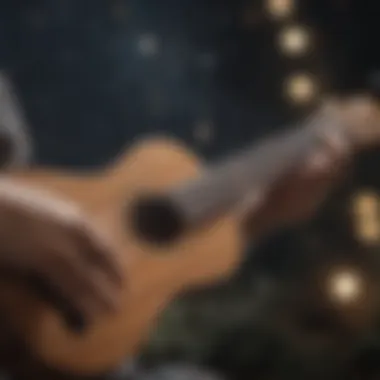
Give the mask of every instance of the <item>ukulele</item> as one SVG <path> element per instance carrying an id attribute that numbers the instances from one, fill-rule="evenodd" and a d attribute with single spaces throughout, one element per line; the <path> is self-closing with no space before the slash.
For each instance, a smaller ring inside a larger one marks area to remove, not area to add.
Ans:
<path id="1" fill-rule="evenodd" d="M 317 114 L 298 127 L 268 138 L 253 146 L 214 165 L 206 166 L 190 151 L 175 140 L 152 138 L 135 145 L 113 165 L 100 172 L 84 173 L 66 173 L 42 168 L 16 172 L 11 171 L 5 175 L 15 182 L 52 192 L 77 204 L 111 236 L 119 249 L 124 261 L 125 285 L 122 308 L 116 313 L 102 317 L 81 334 L 71 331 L 56 310 L 21 286 L 4 282 L 1 287 L 0 301 L 9 319 L 32 353 L 48 366 L 65 372 L 86 375 L 100 374 L 114 368 L 126 357 L 136 354 L 143 343 L 147 340 L 157 318 L 171 300 L 185 291 L 227 279 L 239 266 L 249 239 L 243 233 L 244 216 L 238 210 L 241 202 L 254 192 L 265 192 L 296 167 L 322 141 L 324 133 L 333 131 L 348 139 L 357 150 L 380 139 L 379 110 L 369 98 L 358 98 L 321 107 Z"/>

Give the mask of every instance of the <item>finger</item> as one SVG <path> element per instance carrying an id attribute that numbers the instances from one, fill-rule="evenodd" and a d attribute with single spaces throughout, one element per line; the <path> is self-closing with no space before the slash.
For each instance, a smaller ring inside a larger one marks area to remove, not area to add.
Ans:
<path id="1" fill-rule="evenodd" d="M 26 277 L 26 282 L 30 290 L 38 297 L 39 297 L 59 312 L 69 328 L 74 331 L 80 333 L 84 331 L 88 324 L 88 315 L 82 308 L 78 308 L 75 303 L 71 301 L 71 299 L 64 295 L 60 288 L 56 286 L 55 281 L 33 274 Z"/>
<path id="2" fill-rule="evenodd" d="M 10 265 L 0 267 L 0 272 L 3 280 L 13 284 L 20 284 L 24 286 L 35 296 L 47 303 L 59 312 L 69 327 L 75 331 L 80 332 L 86 327 L 85 317 L 82 310 L 80 310 L 68 299 L 57 288 L 51 280 L 37 273 L 24 272 L 26 271 L 20 268 Z"/>
<path id="3" fill-rule="evenodd" d="M 332 134 L 324 136 L 322 143 L 307 159 L 302 171 L 303 176 L 310 177 L 315 177 L 332 176 L 339 172 L 344 164 L 347 162 L 349 150 L 347 143 L 337 134 Z"/>
<path id="4" fill-rule="evenodd" d="M 118 298 L 120 289 L 105 279 L 101 272 L 83 260 L 83 255 L 81 255 L 80 247 L 78 247 L 77 251 L 72 250 L 70 251 L 71 255 L 68 257 L 64 257 L 58 270 L 55 272 L 61 280 L 62 286 L 66 286 L 68 290 L 72 290 L 72 297 L 81 300 L 89 299 L 94 305 L 94 309 L 101 311 L 113 311 L 117 309 L 119 299 Z"/>
<path id="5" fill-rule="evenodd" d="M 118 257 L 115 251 L 107 241 L 105 237 L 100 235 L 99 231 L 97 231 L 91 225 L 90 227 L 87 223 L 77 227 L 76 236 L 76 241 L 78 245 L 82 250 L 84 258 L 97 267 L 108 276 L 110 280 L 120 286 L 122 285 L 124 278 L 124 274 L 122 268 L 121 258 Z"/>
<path id="6" fill-rule="evenodd" d="M 113 289 L 107 283 L 100 281 L 99 276 L 96 276 L 91 268 L 89 269 L 85 262 L 81 261 L 80 255 L 71 254 L 75 251 L 70 250 L 70 256 L 61 255 L 50 261 L 48 265 L 42 274 L 50 285 L 51 289 L 57 297 L 65 300 L 69 305 L 68 309 L 75 310 L 89 323 L 98 315 L 114 310 L 118 307 L 117 289 Z"/>
<path id="7" fill-rule="evenodd" d="M 40 282 L 41 286 L 38 290 L 45 300 L 47 302 L 60 313 L 62 317 L 70 328 L 80 333 L 91 325 L 97 316 L 101 315 L 104 311 L 99 305 L 97 301 L 92 298 L 87 296 L 79 291 L 75 284 L 67 285 L 62 286 L 62 281 L 61 281 L 55 277 L 54 278 L 46 279 Z"/>

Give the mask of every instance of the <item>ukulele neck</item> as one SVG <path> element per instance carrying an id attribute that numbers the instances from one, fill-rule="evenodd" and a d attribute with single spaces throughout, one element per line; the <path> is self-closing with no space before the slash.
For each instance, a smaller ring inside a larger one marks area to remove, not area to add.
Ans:
<path id="1" fill-rule="evenodd" d="M 268 138 L 236 155 L 204 170 L 197 179 L 185 183 L 166 194 L 155 197 L 144 198 L 137 204 L 135 218 L 138 224 L 138 229 L 152 240 L 166 242 L 195 227 L 213 220 L 234 209 L 247 195 L 256 191 L 264 191 L 289 172 L 306 156 L 321 139 L 324 128 L 340 128 L 337 122 L 321 113 L 307 120 L 304 124 L 290 131 Z"/>

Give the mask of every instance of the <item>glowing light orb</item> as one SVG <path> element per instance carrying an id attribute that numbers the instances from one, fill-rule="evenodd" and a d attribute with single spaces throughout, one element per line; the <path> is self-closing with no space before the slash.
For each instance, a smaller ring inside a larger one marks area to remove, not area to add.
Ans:
<path id="1" fill-rule="evenodd" d="M 266 10 L 270 16 L 274 18 L 279 19 L 285 18 L 291 16 L 295 8 L 295 4 L 294 0 L 267 0 L 265 5 L 266 9 Z"/>
<path id="2" fill-rule="evenodd" d="M 363 289 L 364 285 L 362 276 L 354 270 L 345 269 L 345 270 L 341 269 L 331 273 L 328 279 L 328 290 L 329 294 L 334 302 L 341 304 L 350 304 L 359 300 L 363 293 Z"/>
<path id="3" fill-rule="evenodd" d="M 305 53 L 309 49 L 311 40 L 310 34 L 303 28 L 299 26 L 293 26 L 285 29 L 280 33 L 279 38 L 279 47 L 282 52 L 287 55 L 292 56 L 298 56 Z"/>
<path id="4" fill-rule="evenodd" d="M 294 74 L 286 80 L 285 85 L 285 91 L 288 97 L 291 101 L 295 103 L 302 104 L 308 103 L 314 99 L 317 93 L 317 86 L 315 82 L 311 76 L 307 74 Z"/>
<path id="5" fill-rule="evenodd" d="M 158 40 L 156 36 L 151 34 L 145 34 L 147 35 L 143 35 L 138 38 L 138 48 L 139 52 L 144 56 L 149 57 L 156 56 L 159 50 L 159 44 Z"/>

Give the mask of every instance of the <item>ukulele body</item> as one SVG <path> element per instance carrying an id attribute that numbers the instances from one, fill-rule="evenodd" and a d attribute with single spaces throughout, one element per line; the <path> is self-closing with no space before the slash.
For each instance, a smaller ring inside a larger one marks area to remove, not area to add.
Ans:
<path id="1" fill-rule="evenodd" d="M 113 166 L 98 175 L 93 173 L 88 175 L 63 173 L 47 170 L 38 170 L 8 174 L 17 183 L 31 185 L 75 202 L 110 236 L 123 258 L 123 268 L 125 276 L 122 308 L 116 313 L 96 321 L 92 327 L 80 335 L 69 331 L 59 315 L 45 303 L 34 297 L 25 289 L 5 283 L 0 295 L 3 303 L 16 330 L 38 360 L 42 360 L 46 365 L 66 372 L 84 375 L 100 374 L 114 368 L 128 356 L 135 355 L 149 336 L 151 329 L 160 313 L 174 297 L 187 289 L 208 284 L 226 278 L 233 273 L 239 264 L 244 247 L 237 216 L 229 215 L 192 231 L 174 243 L 160 246 L 143 240 L 131 229 L 131 206 L 142 193 L 168 190 L 186 180 L 196 177 L 202 168 L 200 161 L 183 146 L 173 140 L 151 139 L 134 146 Z"/>

